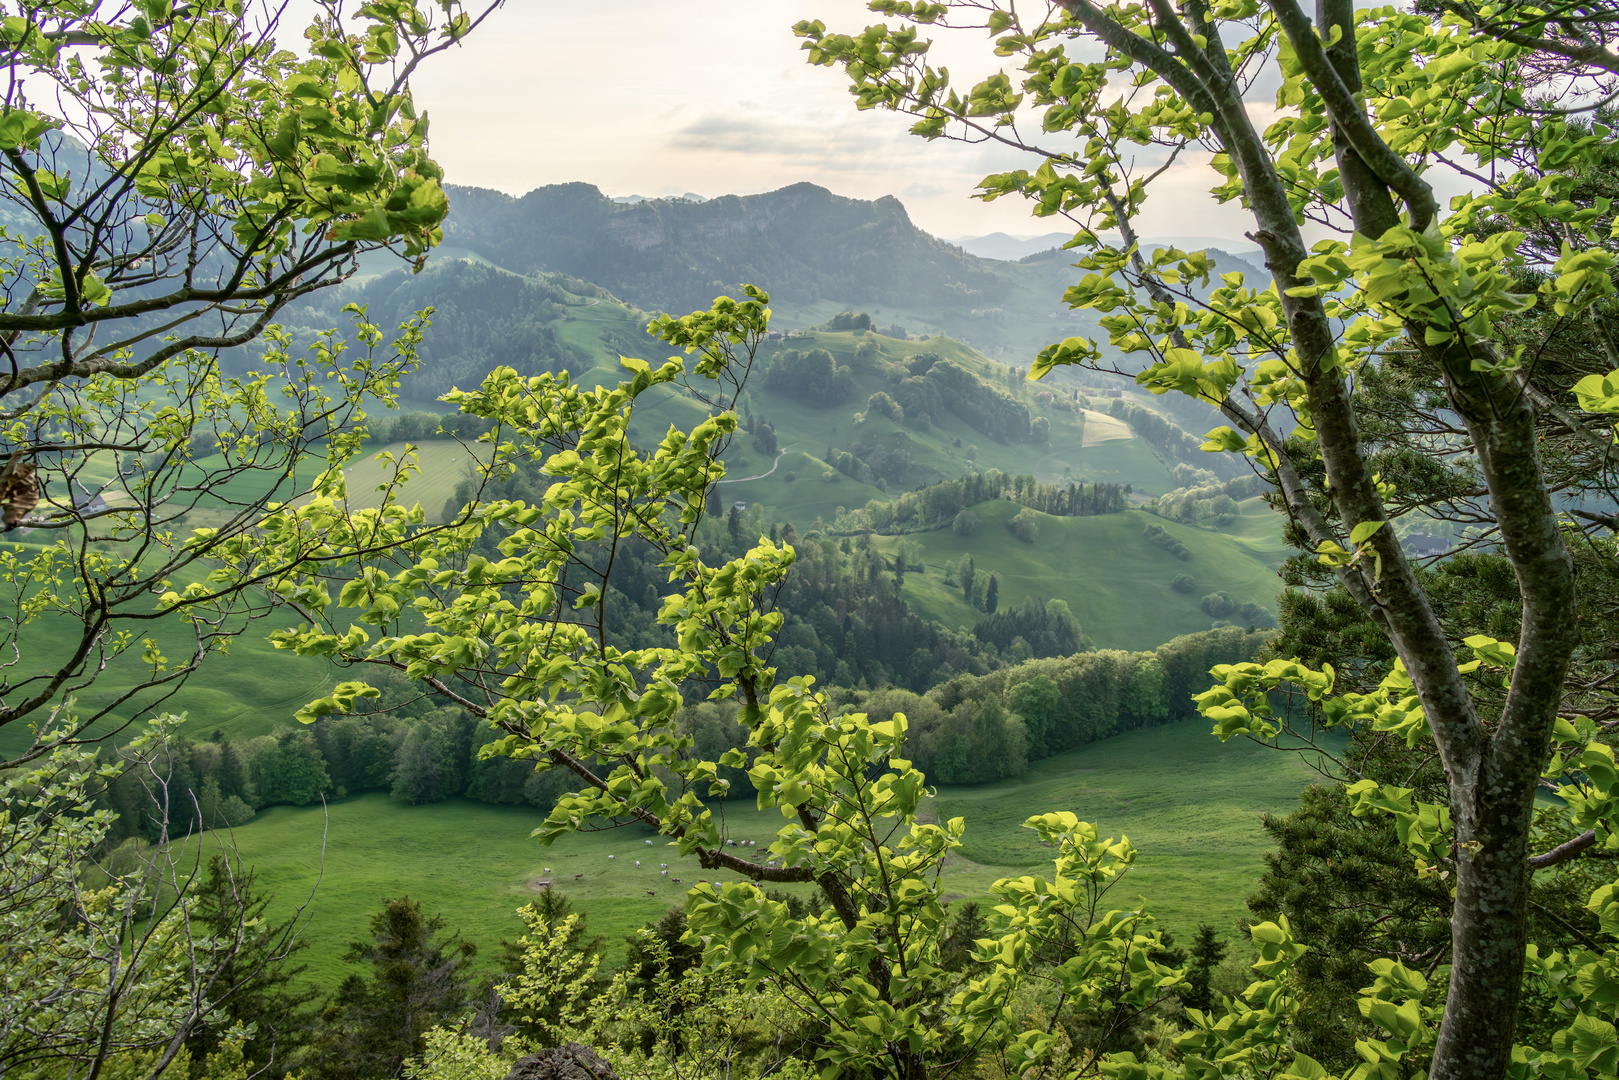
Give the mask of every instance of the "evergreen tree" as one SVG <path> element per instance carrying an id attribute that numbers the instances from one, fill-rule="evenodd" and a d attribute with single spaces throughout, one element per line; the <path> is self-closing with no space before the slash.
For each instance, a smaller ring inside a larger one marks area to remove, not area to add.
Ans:
<path id="1" fill-rule="evenodd" d="M 1190 962 L 1187 966 L 1187 989 L 1180 994 L 1183 1007 L 1209 1011 L 1213 1006 L 1214 1002 L 1211 984 L 1214 971 L 1228 951 L 1228 945 L 1219 939 L 1213 926 L 1208 924 L 1200 924 L 1190 951 Z"/>
<path id="2" fill-rule="evenodd" d="M 196 888 L 192 917 L 215 941 L 242 941 L 241 947 L 214 971 L 207 997 L 215 1004 L 211 1013 L 194 1029 L 186 1042 L 194 1062 L 218 1050 L 232 1028 L 253 1025 L 253 1036 L 242 1044 L 242 1053 L 251 1073 L 264 1068 L 274 1075 L 284 1074 L 299 1048 L 309 1043 L 314 1015 L 304 1007 L 318 995 L 304 983 L 294 983 L 307 968 L 292 963 L 292 957 L 308 946 L 298 935 L 296 919 L 273 924 L 264 915 L 271 898 L 255 889 L 255 872 L 216 854 L 209 861 L 207 875 Z"/>
<path id="3" fill-rule="evenodd" d="M 974 580 L 976 575 L 975 564 L 971 556 L 968 556 L 960 570 L 960 579 L 964 596 L 969 605 L 974 605 Z"/>
<path id="4" fill-rule="evenodd" d="M 314 1073 L 329 1080 L 370 1080 L 399 1077 L 406 1059 L 423 1051 L 425 1032 L 459 1014 L 468 1000 L 469 965 L 477 950 L 474 944 L 440 936 L 444 921 L 441 915 L 424 916 L 419 903 L 406 896 L 386 900 L 383 910 L 371 918 L 372 940 L 351 942 L 344 958 L 347 963 L 371 965 L 371 975 L 351 974 L 322 1011 L 322 1031 L 311 1056 Z"/>
<path id="5" fill-rule="evenodd" d="M 988 614 L 993 614 L 997 611 L 999 599 L 999 593 L 998 574 L 991 573 L 987 584 L 984 601 L 984 609 Z"/>

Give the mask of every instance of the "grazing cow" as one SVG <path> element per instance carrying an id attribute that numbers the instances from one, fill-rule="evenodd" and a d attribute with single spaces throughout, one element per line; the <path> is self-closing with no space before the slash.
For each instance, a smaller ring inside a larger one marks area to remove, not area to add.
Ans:
<path id="1" fill-rule="evenodd" d="M 616 855 L 614 855 L 610 854 L 607 858 L 610 860 L 612 860 L 616 859 Z"/>
<path id="2" fill-rule="evenodd" d="M 576 881 L 582 879 L 585 875 L 582 873 L 578 873 L 573 876 Z"/>
<path id="3" fill-rule="evenodd" d="M 669 871 L 665 870 L 663 870 L 659 872 L 661 876 L 668 876 Z"/>
<path id="4" fill-rule="evenodd" d="M 656 896 L 655 890 L 650 890 L 650 889 L 646 891 L 648 896 Z"/>
<path id="5" fill-rule="evenodd" d="M 635 863 L 636 867 L 639 868 L 641 867 L 641 863 L 640 860 L 636 860 Z"/>
<path id="6" fill-rule="evenodd" d="M 548 874 L 552 873 L 552 871 L 550 867 L 546 867 L 545 869 L 544 867 L 544 872 Z"/>
<path id="7" fill-rule="evenodd" d="M 653 841 L 649 839 L 644 841 L 646 846 L 652 846 Z"/>
<path id="8" fill-rule="evenodd" d="M 681 879 L 675 878 L 671 880 L 677 884 L 681 883 Z"/>

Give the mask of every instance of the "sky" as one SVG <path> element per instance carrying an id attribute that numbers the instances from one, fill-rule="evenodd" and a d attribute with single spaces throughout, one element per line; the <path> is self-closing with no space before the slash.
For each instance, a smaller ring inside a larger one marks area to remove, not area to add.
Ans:
<path id="1" fill-rule="evenodd" d="M 752 194 L 807 180 L 854 199 L 898 196 L 916 224 L 937 235 L 1036 234 L 1065 229 L 1061 219 L 1034 219 L 1021 198 L 985 203 L 971 196 L 985 174 L 1038 164 L 1016 150 L 916 139 L 901 115 L 855 109 L 842 69 L 810 67 L 790 27 L 799 20 L 819 18 L 833 31 L 854 32 L 877 20 L 860 0 L 760 0 L 739 4 L 710 0 L 510 0 L 458 48 L 428 60 L 413 81 L 418 103 L 432 117 L 431 148 L 451 182 L 520 194 L 547 184 L 584 180 L 609 195 Z M 1206 194 L 1214 175 L 1194 160 L 1162 178 L 1141 231 L 1144 236 L 1240 237 L 1246 226 L 1240 209 L 1216 206 Z M 1001 68 L 981 31 L 941 32 L 935 55 L 950 66 L 954 84 L 964 87 Z"/>

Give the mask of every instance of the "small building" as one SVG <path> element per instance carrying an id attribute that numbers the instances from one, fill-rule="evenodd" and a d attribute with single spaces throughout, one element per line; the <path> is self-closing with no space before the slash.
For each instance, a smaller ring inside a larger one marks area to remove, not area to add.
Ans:
<path id="1" fill-rule="evenodd" d="M 76 489 L 72 497 L 73 508 L 76 513 L 86 516 L 100 512 L 108 507 L 101 493 L 92 492 L 81 483 L 75 480 L 72 486 Z"/>
<path id="2" fill-rule="evenodd" d="M 1122 399 L 1123 393 L 1120 389 L 1109 389 L 1105 391 L 1105 395 L 1109 398 L 1116 399 Z"/>
<path id="3" fill-rule="evenodd" d="M 739 512 L 745 512 L 748 506 L 747 502 L 739 500 L 733 503 L 733 509 Z"/>

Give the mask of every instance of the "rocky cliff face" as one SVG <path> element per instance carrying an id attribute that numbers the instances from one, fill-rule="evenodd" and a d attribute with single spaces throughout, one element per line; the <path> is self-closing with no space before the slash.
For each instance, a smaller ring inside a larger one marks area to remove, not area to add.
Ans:
<path id="1" fill-rule="evenodd" d="M 807 182 L 760 195 L 726 196 L 699 203 L 682 200 L 654 200 L 617 204 L 590 184 L 572 183 L 539 188 L 519 198 L 474 188 L 450 188 L 452 206 L 445 242 L 467 247 L 512 270 L 561 272 L 601 284 L 641 308 L 682 311 L 708 305 L 717 294 L 744 282 L 758 283 L 785 300 L 954 308 L 988 308 L 999 304 L 1009 288 L 1009 272 L 917 229 L 895 197 L 866 201 L 840 197 Z"/>

